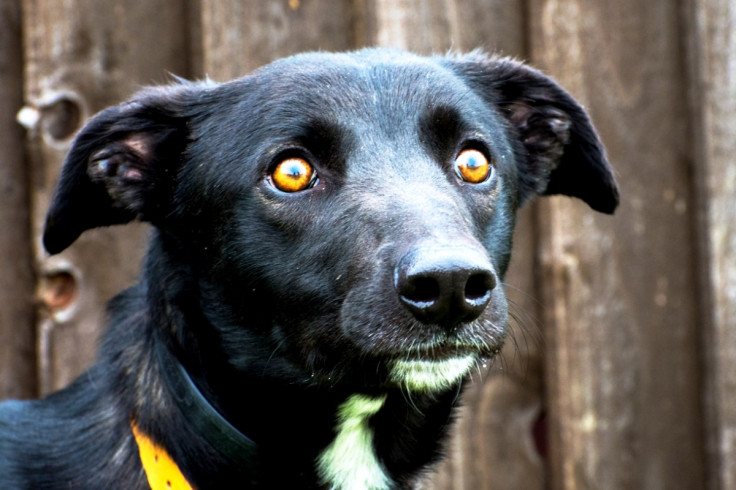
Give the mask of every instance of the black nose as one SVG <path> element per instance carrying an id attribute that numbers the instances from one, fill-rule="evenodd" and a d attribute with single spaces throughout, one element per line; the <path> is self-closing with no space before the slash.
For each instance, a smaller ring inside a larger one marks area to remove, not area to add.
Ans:
<path id="1" fill-rule="evenodd" d="M 439 247 L 425 246 L 412 249 L 399 262 L 395 272 L 395 286 L 401 302 L 419 321 L 449 327 L 478 318 L 489 303 L 496 281 L 491 264 L 485 253 L 475 248 L 463 245 Z"/>

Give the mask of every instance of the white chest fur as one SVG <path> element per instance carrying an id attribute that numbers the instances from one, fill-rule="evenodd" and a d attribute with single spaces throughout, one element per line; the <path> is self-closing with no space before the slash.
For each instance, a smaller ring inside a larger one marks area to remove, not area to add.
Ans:
<path id="1" fill-rule="evenodd" d="M 325 449 L 319 457 L 317 463 L 318 472 L 324 483 L 336 490 L 379 490 L 389 488 L 391 482 L 377 458 L 373 446 L 373 432 L 369 424 L 370 418 L 378 412 L 386 401 L 386 396 L 370 397 L 366 395 L 357 394 L 352 396 L 339 406 L 337 416 L 337 434 L 332 444 Z"/>

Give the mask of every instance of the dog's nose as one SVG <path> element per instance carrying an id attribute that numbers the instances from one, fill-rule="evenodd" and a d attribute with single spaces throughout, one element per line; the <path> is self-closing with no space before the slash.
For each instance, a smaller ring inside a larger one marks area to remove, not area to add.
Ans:
<path id="1" fill-rule="evenodd" d="M 489 260 L 484 252 L 469 246 L 451 246 L 439 247 L 425 246 L 412 249 L 400 260 L 395 271 L 395 286 L 401 302 L 419 321 L 429 324 L 437 324 L 447 327 L 452 327 L 460 323 L 472 321 L 480 316 L 491 299 L 492 291 L 496 285 L 495 275 Z"/>

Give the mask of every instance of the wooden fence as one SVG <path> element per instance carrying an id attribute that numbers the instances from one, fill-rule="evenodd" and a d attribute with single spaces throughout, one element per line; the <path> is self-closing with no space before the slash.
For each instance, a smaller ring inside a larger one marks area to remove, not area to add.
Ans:
<path id="1" fill-rule="evenodd" d="M 240 75 L 275 58 L 304 50 L 346 50 L 366 45 L 399 46 L 423 53 L 484 47 L 525 59 L 553 75 L 587 106 L 605 142 L 620 181 L 623 203 L 615 218 L 594 214 L 580 203 L 562 198 L 546 199 L 522 211 L 509 285 L 515 303 L 513 337 L 493 371 L 469 391 L 448 459 L 426 486 L 436 489 L 736 489 L 736 4 L 728 0 L 244 0 L 22 0 L 0 0 L 0 398 L 37 396 L 65 385 L 92 362 L 105 300 L 135 280 L 147 230 L 142 225 L 95 230 L 58 257 L 45 256 L 39 245 L 43 216 L 70 138 L 90 114 L 125 98 L 142 85 L 166 81 L 169 73 L 220 80 Z"/>

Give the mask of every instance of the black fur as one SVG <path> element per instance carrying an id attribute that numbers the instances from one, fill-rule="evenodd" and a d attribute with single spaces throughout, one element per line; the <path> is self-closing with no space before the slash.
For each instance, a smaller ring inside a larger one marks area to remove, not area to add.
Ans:
<path id="1" fill-rule="evenodd" d="M 47 220 L 43 243 L 51 254 L 64 250 L 86 229 L 138 220 L 150 221 L 155 229 L 139 283 L 110 302 L 108 324 L 96 365 L 68 388 L 39 401 L 0 404 L 0 476 L 2 489 L 148 488 L 129 425 L 132 418 L 171 454 L 189 480 L 200 489 L 233 487 L 308 488 L 327 486 L 316 469 L 316 460 L 335 437 L 338 407 L 354 393 L 387 397 L 384 406 L 370 420 L 374 451 L 393 487 L 407 487 L 440 455 L 462 382 L 427 390 L 408 388 L 390 376 L 392 360 L 413 358 L 440 359 L 469 354 L 480 360 L 495 355 L 503 343 L 507 313 L 501 282 L 509 261 L 515 209 L 533 195 L 558 193 L 581 198 L 596 210 L 612 213 L 618 203 L 618 191 L 600 141 L 582 107 L 549 78 L 514 61 L 478 54 L 428 58 L 387 50 L 366 50 L 348 54 L 305 54 L 278 61 L 243 78 L 226 83 L 186 83 L 144 90 L 130 101 L 97 114 L 78 135 L 66 161 Z M 236 467 L 188 423 L 163 376 L 155 350 L 167 348 L 183 364 L 210 403 L 257 446 L 256 470 Z M 467 268 L 482 270 L 481 309 L 459 321 L 449 309 L 429 320 L 416 312 L 426 307 L 421 284 L 400 289 L 398 276 L 428 260 L 443 289 L 468 257 L 477 257 Z M 315 167 L 319 180 L 304 192 L 288 194 L 275 190 L 269 176 L 278 162 L 289 156 L 303 157 Z M 466 146 L 483 151 L 494 161 L 495 176 L 477 185 L 461 181 L 451 165 Z"/>

